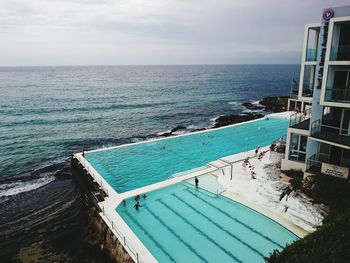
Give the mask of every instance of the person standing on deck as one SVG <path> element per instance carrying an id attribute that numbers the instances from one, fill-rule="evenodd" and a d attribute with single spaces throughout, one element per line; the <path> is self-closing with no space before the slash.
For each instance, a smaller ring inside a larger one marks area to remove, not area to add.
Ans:
<path id="1" fill-rule="evenodd" d="M 257 146 L 255 150 L 255 156 L 257 156 L 260 149 L 260 146 Z"/>
<path id="2" fill-rule="evenodd" d="M 199 181 L 197 177 L 195 177 L 195 185 L 198 190 L 198 187 Z"/>
<path id="3" fill-rule="evenodd" d="M 284 144 L 284 139 L 282 135 L 279 140 L 279 144 L 282 145 Z"/>

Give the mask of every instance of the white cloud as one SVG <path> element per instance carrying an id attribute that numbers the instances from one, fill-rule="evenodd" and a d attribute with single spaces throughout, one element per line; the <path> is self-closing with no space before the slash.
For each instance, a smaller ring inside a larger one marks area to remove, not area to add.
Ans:
<path id="1" fill-rule="evenodd" d="M 313 0 L 296 1 L 290 0 L 201 0 L 156 0 L 150 1 L 138 0 L 0 0 L 0 31 L 1 47 L 0 51 L 1 65 L 76 64 L 124 64 L 239 63 L 298 63 L 302 41 L 304 23 L 320 21 L 322 9 L 329 6 L 346 4 L 347 1 Z"/>

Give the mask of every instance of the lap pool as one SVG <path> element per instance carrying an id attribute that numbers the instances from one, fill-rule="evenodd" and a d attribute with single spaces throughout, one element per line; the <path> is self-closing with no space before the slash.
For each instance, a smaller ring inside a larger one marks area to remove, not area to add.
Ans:
<path id="1" fill-rule="evenodd" d="M 257 145 L 264 146 L 270 144 L 273 140 L 277 140 L 280 136 L 285 135 L 288 127 L 289 121 L 284 118 L 270 118 L 250 122 L 228 127 L 200 132 L 187 135 L 139 143 L 107 149 L 93 151 L 85 153 L 85 158 L 116 192 L 121 193 L 162 181 L 177 173 L 186 171 L 203 166 L 207 163 L 218 159 L 224 156 L 230 155 L 244 151 L 254 149 Z"/>
<path id="2" fill-rule="evenodd" d="M 298 237 L 274 221 L 247 207 L 222 196 L 218 196 L 201 188 L 197 189 L 186 181 L 149 193 L 146 199 L 141 198 L 141 206 L 138 212 L 133 206 L 134 199 L 126 200 L 126 206 L 120 205 L 116 210 L 123 219 L 153 255 L 158 262 L 264 262 L 264 257 L 275 249 L 281 250 L 288 243 L 292 243 Z M 213 175 L 205 175 L 205 177 L 213 177 L 209 180 L 215 180 Z M 200 184 L 204 179 L 200 177 Z"/>

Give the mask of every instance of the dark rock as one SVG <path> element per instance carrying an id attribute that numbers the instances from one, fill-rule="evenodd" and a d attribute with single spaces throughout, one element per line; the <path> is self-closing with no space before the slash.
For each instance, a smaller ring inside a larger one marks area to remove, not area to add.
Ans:
<path id="1" fill-rule="evenodd" d="M 164 137 L 168 137 L 173 135 L 172 132 L 166 132 L 161 134 L 158 136 Z"/>
<path id="2" fill-rule="evenodd" d="M 215 128 L 221 127 L 225 126 L 238 123 L 244 122 L 255 119 L 261 118 L 265 115 L 261 114 L 247 113 L 249 114 L 244 114 L 240 115 L 236 114 L 230 115 L 226 115 L 218 117 L 215 121 L 214 129 Z"/>
<path id="3" fill-rule="evenodd" d="M 246 102 L 242 103 L 243 106 L 250 110 L 260 110 L 264 109 L 264 106 L 259 104 L 254 104 L 249 102 Z"/>
<path id="4" fill-rule="evenodd" d="M 190 131 L 192 132 L 203 131 L 207 129 L 205 128 L 197 128 L 199 129 L 194 129 Z"/>
<path id="5" fill-rule="evenodd" d="M 286 111 L 287 109 L 287 105 L 289 96 L 278 96 L 280 97 L 273 96 L 269 96 L 264 98 L 258 103 L 260 104 L 264 106 L 265 106 L 265 111 L 275 112 L 279 112 Z"/>
<path id="6" fill-rule="evenodd" d="M 176 132 L 177 131 L 186 129 L 187 128 L 181 125 L 179 125 L 177 126 L 172 129 L 171 128 L 171 132 Z"/>

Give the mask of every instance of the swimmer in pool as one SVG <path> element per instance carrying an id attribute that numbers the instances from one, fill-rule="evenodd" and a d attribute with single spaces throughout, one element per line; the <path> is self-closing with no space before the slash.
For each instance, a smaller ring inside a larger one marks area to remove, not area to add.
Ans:
<path id="1" fill-rule="evenodd" d="M 134 208 L 136 209 L 137 212 L 141 206 L 142 207 L 139 202 L 138 200 L 135 205 L 134 204 Z"/>

